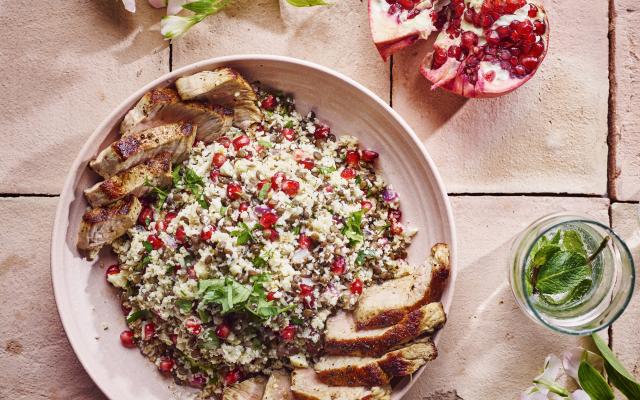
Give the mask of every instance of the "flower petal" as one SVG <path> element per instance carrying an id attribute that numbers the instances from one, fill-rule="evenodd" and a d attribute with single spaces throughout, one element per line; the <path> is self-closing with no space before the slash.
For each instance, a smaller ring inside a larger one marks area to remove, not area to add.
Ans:
<path id="1" fill-rule="evenodd" d="M 152 7 L 157 8 L 162 8 L 167 6 L 167 0 L 148 0 L 149 3 Z"/>
<path id="2" fill-rule="evenodd" d="M 135 0 L 122 0 L 124 6 L 126 10 L 132 13 L 135 13 L 136 9 L 136 5 Z"/>
<path id="3" fill-rule="evenodd" d="M 554 382 L 558 379 L 562 371 L 562 362 L 556 355 L 550 354 L 545 360 L 544 369 L 542 374 L 535 378 L 535 380 L 542 380 Z"/>
<path id="4" fill-rule="evenodd" d="M 548 396 L 549 390 L 543 387 L 533 386 L 526 390 L 520 395 L 519 400 L 548 400 Z"/>
<path id="5" fill-rule="evenodd" d="M 196 16 L 184 16 L 170 15 L 162 18 L 161 23 L 161 32 L 164 37 L 168 39 L 172 39 L 180 36 L 187 32 L 191 27 L 200 21 Z"/>
<path id="6" fill-rule="evenodd" d="M 571 400 L 591 400 L 590 396 L 585 392 L 582 390 L 577 390 L 570 394 L 568 399 Z"/>
<path id="7" fill-rule="evenodd" d="M 601 373 L 604 373 L 604 360 L 598 355 L 582 348 L 577 348 L 563 353 L 562 363 L 566 373 L 577 382 L 579 382 L 578 375 L 578 370 L 581 362 L 585 360 Z"/>
<path id="8" fill-rule="evenodd" d="M 168 0 L 167 3 L 167 15 L 175 15 L 182 11 L 182 5 L 183 5 L 189 2 L 196 1 L 194 0 Z"/>

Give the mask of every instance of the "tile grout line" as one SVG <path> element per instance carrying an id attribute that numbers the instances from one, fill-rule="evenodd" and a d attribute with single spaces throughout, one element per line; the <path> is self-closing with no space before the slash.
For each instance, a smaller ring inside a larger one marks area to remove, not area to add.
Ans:
<path id="1" fill-rule="evenodd" d="M 172 41 L 173 40 L 169 41 L 169 51 L 168 58 L 169 58 L 168 62 L 169 68 L 169 72 L 172 72 L 173 68 L 173 46 Z"/>
<path id="2" fill-rule="evenodd" d="M 607 118 L 607 145 L 608 149 L 607 158 L 607 196 L 609 199 L 608 216 L 609 214 L 609 226 L 613 228 L 612 206 L 617 197 L 616 180 L 618 173 L 616 158 L 617 153 L 618 137 L 616 133 L 617 122 L 616 113 L 617 100 L 616 95 L 617 88 L 616 83 L 616 62 L 615 58 L 616 54 L 616 34 L 615 23 L 616 15 L 615 0 L 608 0 L 608 27 L 609 57 L 608 62 L 609 72 L 608 76 L 609 84 L 608 109 Z M 608 347 L 613 350 L 614 323 L 607 328 L 608 343 Z"/>

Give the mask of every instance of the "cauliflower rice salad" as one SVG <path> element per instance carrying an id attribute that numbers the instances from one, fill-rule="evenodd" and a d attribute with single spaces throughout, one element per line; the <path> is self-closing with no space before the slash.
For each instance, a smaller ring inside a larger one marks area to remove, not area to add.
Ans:
<path id="1" fill-rule="evenodd" d="M 156 187 L 144 198 L 137 224 L 112 244 L 119 262 L 107 270 L 107 280 L 122 290 L 121 299 L 129 328 L 120 335 L 125 347 L 138 347 L 162 372 L 172 375 L 179 383 L 202 389 L 202 398 L 219 397 L 223 387 L 258 373 L 267 374 L 276 369 L 312 366 L 322 351 L 322 335 L 327 317 L 339 309 L 352 309 L 364 287 L 395 277 L 406 268 L 406 250 L 414 233 L 402 226 L 397 195 L 373 169 L 379 153 L 359 147 L 356 137 L 346 136 L 337 137 L 311 113 L 303 117 L 296 111 L 292 97 L 259 90 L 257 96 L 264 120 L 245 130 L 234 127 L 211 144 L 196 142 L 185 161 L 173 166 L 173 188 Z"/>

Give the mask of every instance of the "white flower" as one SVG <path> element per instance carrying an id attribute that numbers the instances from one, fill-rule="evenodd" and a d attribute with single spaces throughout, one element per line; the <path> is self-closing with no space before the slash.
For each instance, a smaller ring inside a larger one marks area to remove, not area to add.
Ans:
<path id="1" fill-rule="evenodd" d="M 577 390 L 575 391 L 569 395 L 569 400 L 591 400 L 590 396 L 587 393 L 582 390 Z"/>
<path id="2" fill-rule="evenodd" d="M 132 13 L 135 13 L 136 9 L 136 4 L 135 0 L 122 0 L 123 3 L 126 10 Z"/>
<path id="3" fill-rule="evenodd" d="M 164 37 L 168 39 L 172 39 L 180 36 L 190 29 L 190 28 L 202 19 L 197 16 L 184 16 L 170 15 L 162 18 L 161 23 L 161 32 Z"/>
<path id="4" fill-rule="evenodd" d="M 582 348 L 577 348 L 563 353 L 562 362 L 565 372 L 568 375 L 576 381 L 579 382 L 578 371 L 581 361 L 586 361 L 599 371 L 600 373 L 604 373 L 604 360 L 598 355 Z"/>
<path id="5" fill-rule="evenodd" d="M 148 0 L 149 3 L 152 7 L 157 8 L 162 8 L 167 6 L 167 0 Z"/>
<path id="6" fill-rule="evenodd" d="M 195 1 L 196 0 L 168 0 L 167 3 L 167 15 L 175 15 L 179 13 L 182 9 L 182 5 Z"/>

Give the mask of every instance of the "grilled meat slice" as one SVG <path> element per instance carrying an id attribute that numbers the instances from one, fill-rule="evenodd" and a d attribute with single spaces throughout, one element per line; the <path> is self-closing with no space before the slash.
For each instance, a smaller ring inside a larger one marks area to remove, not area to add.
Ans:
<path id="1" fill-rule="evenodd" d="M 340 387 L 327 385 L 321 382 L 313 369 L 295 369 L 292 374 L 291 390 L 296 400 L 386 400 L 390 399 L 391 388 L 387 385 L 380 387 Z"/>
<path id="2" fill-rule="evenodd" d="M 293 400 L 293 395 L 291 391 L 291 376 L 287 371 L 281 370 L 272 372 L 267 382 L 262 399 L 263 400 Z"/>
<path id="3" fill-rule="evenodd" d="M 357 330 L 354 315 L 341 311 L 327 320 L 325 332 L 325 354 L 333 355 L 379 357 L 387 352 L 411 341 L 424 334 L 431 333 L 442 326 L 446 320 L 445 312 L 441 303 L 430 303 L 408 314 L 396 324 L 390 327 L 370 330 Z"/>
<path id="4" fill-rule="evenodd" d="M 84 191 L 85 196 L 92 207 L 101 207 L 118 200 L 129 194 L 139 197 L 144 196 L 152 190 L 152 186 L 162 187 L 166 187 L 172 184 L 171 165 L 171 153 L 167 152 L 163 152 L 144 163 L 133 167 L 128 170 L 120 172 L 110 178 L 96 184 L 92 187 Z"/>
<path id="5" fill-rule="evenodd" d="M 180 98 L 175 90 L 170 88 L 159 88 L 152 90 L 144 95 L 138 102 L 125 116 L 120 126 L 120 132 L 123 137 L 130 134 L 150 127 L 145 125 L 150 121 L 156 120 L 158 115 L 165 109 L 180 102 Z"/>
<path id="6" fill-rule="evenodd" d="M 219 68 L 212 71 L 203 71 L 190 76 L 179 78 L 176 82 L 176 87 L 180 96 L 184 100 L 205 100 L 213 104 L 220 104 L 234 109 L 234 124 L 242 129 L 246 129 L 254 123 L 259 122 L 262 118 L 262 114 L 256 104 L 257 97 L 251 85 L 237 72 L 229 68 Z"/>
<path id="7" fill-rule="evenodd" d="M 264 392 L 267 381 L 266 378 L 260 376 L 258 377 L 250 378 L 232 386 L 226 387 L 224 390 L 222 400 L 261 400 Z"/>
<path id="8" fill-rule="evenodd" d="M 437 357 L 437 351 L 433 342 L 428 339 L 422 342 L 415 343 L 403 348 L 390 352 L 379 358 L 343 356 L 332 356 L 324 357 L 315 364 L 314 368 L 318 377 L 323 383 L 333 386 L 365 386 L 369 387 L 387 385 L 393 377 L 398 377 L 410 375 L 423 365 Z"/>
<path id="9" fill-rule="evenodd" d="M 126 233 L 128 229 L 134 226 L 142 207 L 140 201 L 135 197 L 130 195 L 105 207 L 99 207 L 88 210 L 83 216 L 80 226 L 77 246 L 79 249 L 88 251 L 88 258 L 93 259 L 104 245 L 109 244 L 119 237 Z"/>
<path id="10" fill-rule="evenodd" d="M 102 151 L 90 164 L 91 168 L 104 178 L 108 178 L 120 172 L 142 163 L 162 152 L 170 152 L 172 156 L 171 160 L 174 164 L 185 159 L 194 142 L 196 134 L 196 126 L 186 122 L 180 122 L 152 128 L 121 138 Z"/>
<path id="11" fill-rule="evenodd" d="M 364 290 L 356 306 L 354 313 L 358 329 L 368 329 L 381 328 L 393 325 L 399 321 L 410 312 L 428 303 L 439 301 L 450 273 L 449 250 L 447 244 L 436 244 L 431 250 L 431 255 L 428 260 L 425 267 L 419 267 L 410 275 L 384 282 L 382 284 L 369 287 Z"/>

